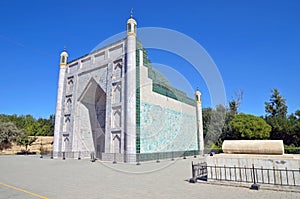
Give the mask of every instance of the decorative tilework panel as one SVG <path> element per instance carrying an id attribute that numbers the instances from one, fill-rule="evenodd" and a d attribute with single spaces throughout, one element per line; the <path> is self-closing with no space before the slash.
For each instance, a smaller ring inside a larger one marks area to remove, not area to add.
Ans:
<path id="1" fill-rule="evenodd" d="M 187 114 L 183 112 L 180 112 L 157 105 L 142 101 L 140 101 L 140 153 L 165 152 L 173 151 L 177 151 L 198 150 L 197 137 L 196 114 L 194 115 Z"/>

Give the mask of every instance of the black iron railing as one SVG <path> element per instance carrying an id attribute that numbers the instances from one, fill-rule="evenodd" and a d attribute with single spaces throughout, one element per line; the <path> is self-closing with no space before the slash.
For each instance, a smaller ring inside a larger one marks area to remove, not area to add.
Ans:
<path id="1" fill-rule="evenodd" d="M 300 187 L 300 168 L 297 170 L 293 170 L 285 168 L 283 169 L 279 169 L 274 167 L 272 168 L 255 167 L 255 165 L 252 165 L 252 168 L 247 167 L 225 166 L 227 165 L 221 166 L 216 166 L 218 165 L 210 166 L 206 165 L 206 163 L 198 163 L 196 164 L 192 163 L 192 175 L 191 182 L 195 182 L 198 180 L 206 180 L 229 181 L 250 183 L 257 184 L 265 184 L 287 186 L 291 186 Z"/>

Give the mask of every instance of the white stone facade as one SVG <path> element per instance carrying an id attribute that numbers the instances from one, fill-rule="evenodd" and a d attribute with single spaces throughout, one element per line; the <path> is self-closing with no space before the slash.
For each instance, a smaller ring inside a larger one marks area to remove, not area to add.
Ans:
<path id="1" fill-rule="evenodd" d="M 181 93 L 180 99 L 159 93 L 153 89 L 155 81 L 149 75 L 150 66 L 145 66 L 144 51 L 140 42 L 136 40 L 136 23 L 134 19 L 130 18 L 127 23 L 127 37 L 117 42 L 72 61 L 61 65 L 59 77 L 53 152 L 55 157 L 60 156 L 62 152 L 72 157 L 87 156 L 94 152 L 97 158 L 104 159 L 111 159 L 111 154 L 117 154 L 118 158 L 125 161 L 123 154 L 131 155 L 127 161 L 135 161 L 135 153 L 144 153 L 198 150 L 198 136 L 196 114 L 196 102 Z M 160 131 L 150 132 L 147 125 L 158 125 L 159 116 L 151 114 L 157 114 L 157 107 L 167 114 L 166 120 L 171 121 L 176 117 L 180 118 L 179 122 L 164 123 L 164 129 Z M 62 59 L 67 59 L 67 55 L 62 53 Z M 150 124 L 147 118 L 150 117 L 154 120 Z M 149 133 L 156 135 L 149 138 Z"/>
<path id="2" fill-rule="evenodd" d="M 125 76 L 124 78 L 125 71 L 126 39 L 125 39 L 78 59 L 68 63 L 65 70 L 60 69 L 60 76 L 58 94 L 58 98 L 56 116 L 57 123 L 55 127 L 55 144 L 54 152 L 75 152 L 79 151 L 98 152 L 97 156 L 100 157 L 101 153 L 124 152 L 124 144 L 121 140 L 124 136 L 124 116 Z"/>

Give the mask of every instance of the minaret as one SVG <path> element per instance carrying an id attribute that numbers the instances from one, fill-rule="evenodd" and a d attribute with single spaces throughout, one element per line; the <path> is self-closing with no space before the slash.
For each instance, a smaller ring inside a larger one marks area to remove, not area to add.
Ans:
<path id="1" fill-rule="evenodd" d="M 136 154 L 136 28 L 137 24 L 135 20 L 133 19 L 132 14 L 132 9 L 131 14 L 127 22 L 127 33 L 126 46 L 127 44 L 126 53 L 126 68 L 125 78 L 126 84 L 125 82 L 126 87 L 125 104 L 125 123 L 126 143 L 126 150 L 125 148 L 127 154 Z"/>
<path id="2" fill-rule="evenodd" d="M 66 67 L 67 63 L 68 55 L 65 48 L 64 47 L 64 51 L 60 54 L 60 67 L 58 84 L 57 101 L 56 106 L 55 123 L 54 136 L 53 151 L 55 156 L 57 156 L 57 152 L 61 151 L 62 139 L 62 135 L 63 117 L 63 99 L 64 92 L 66 71 Z"/>
<path id="3" fill-rule="evenodd" d="M 201 94 L 199 90 L 198 89 L 197 87 L 197 91 L 195 93 L 196 100 L 197 106 L 197 124 L 199 136 L 199 140 L 200 154 L 201 155 L 203 156 L 204 154 L 204 145 L 203 128 L 202 111 L 202 103 Z"/>

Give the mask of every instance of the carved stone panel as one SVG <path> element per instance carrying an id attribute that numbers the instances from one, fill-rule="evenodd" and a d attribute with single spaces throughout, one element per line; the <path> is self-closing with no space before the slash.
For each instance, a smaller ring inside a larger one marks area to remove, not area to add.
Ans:
<path id="1" fill-rule="evenodd" d="M 74 76 L 70 76 L 72 77 L 68 77 L 67 80 L 67 93 L 72 93 L 73 92 L 74 82 Z"/>
<path id="2" fill-rule="evenodd" d="M 113 99 L 112 104 L 116 104 L 121 102 L 121 83 L 119 82 L 117 83 L 113 83 L 113 87 L 112 94 Z"/>
<path id="3" fill-rule="evenodd" d="M 121 126 L 121 112 L 120 108 L 113 108 L 112 115 L 112 128 L 120 128 Z"/>
<path id="4" fill-rule="evenodd" d="M 122 69 L 123 65 L 122 60 L 118 60 L 114 62 L 113 70 L 112 74 L 112 78 L 113 80 L 117 80 L 122 78 Z"/>
<path id="5" fill-rule="evenodd" d="M 121 143 L 120 132 L 116 133 L 113 133 L 112 148 L 112 152 L 115 153 L 121 153 Z"/>

